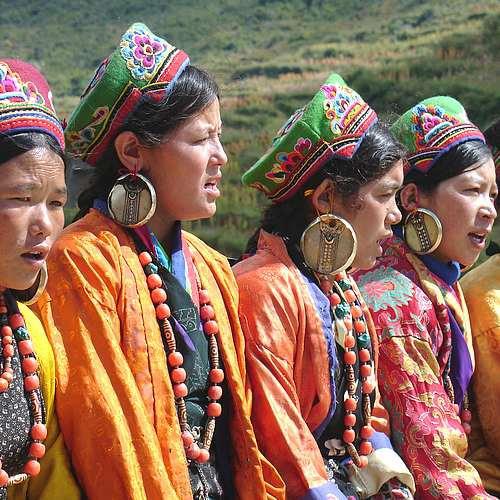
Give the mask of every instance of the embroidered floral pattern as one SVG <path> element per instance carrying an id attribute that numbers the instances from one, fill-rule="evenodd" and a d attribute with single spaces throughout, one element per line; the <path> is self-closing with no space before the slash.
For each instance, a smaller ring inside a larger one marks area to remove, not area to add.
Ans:
<path id="1" fill-rule="evenodd" d="M 18 74 L 12 71 L 8 65 L 4 63 L 0 63 L 0 98 L 3 103 L 18 102 L 22 102 L 22 101 L 44 105 L 45 105 L 45 101 L 42 95 L 38 91 L 37 87 L 31 82 L 23 82 Z"/>
<path id="2" fill-rule="evenodd" d="M 412 119 L 412 131 L 415 137 L 417 148 L 426 146 L 440 131 L 449 127 L 461 123 L 458 119 L 446 114 L 444 110 L 438 106 L 432 105 L 425 106 L 423 105 L 417 105 L 414 109 L 414 113 Z"/>
<path id="3" fill-rule="evenodd" d="M 424 291 L 421 279 L 427 279 L 428 274 L 410 264 L 408 250 L 397 237 L 386 244 L 384 256 L 379 260 L 376 269 L 356 275 L 357 281 L 370 308 L 379 338 L 379 356 L 378 375 L 379 387 L 383 403 L 390 413 L 392 440 L 395 448 L 412 472 L 417 486 L 416 497 L 423 499 L 487 498 L 477 472 L 464 458 L 467 450 L 467 440 L 461 422 L 442 384 L 442 375 L 451 351 L 451 336 L 448 317 L 441 318 L 441 310 L 446 311 L 435 304 Z M 414 282 L 409 281 L 408 276 L 413 276 Z"/>
<path id="4" fill-rule="evenodd" d="M 333 134 L 337 135 L 341 135 L 349 125 L 365 104 L 361 97 L 353 90 L 348 87 L 341 87 L 334 85 L 322 85 L 321 90 L 325 96 L 324 107 L 325 114 L 330 123 L 330 127 Z"/>
<path id="5" fill-rule="evenodd" d="M 271 180 L 278 184 L 283 182 L 288 174 L 294 171 L 301 162 L 304 161 L 312 146 L 312 141 L 307 138 L 305 139 L 301 137 L 297 141 L 293 150 L 289 153 L 281 152 L 276 155 L 276 159 L 279 163 L 275 163 L 270 171 L 265 174 L 266 178 Z"/>
<path id="6" fill-rule="evenodd" d="M 73 131 L 68 134 L 68 149 L 75 155 L 80 155 L 84 153 L 90 143 L 94 140 L 96 133 L 96 127 L 106 120 L 110 112 L 109 107 L 106 106 L 97 108 L 89 125 L 79 131 Z"/>
<path id="7" fill-rule="evenodd" d="M 357 283 L 360 288 L 363 288 L 365 300 L 371 309 L 376 312 L 409 304 L 413 296 L 413 290 L 412 283 L 400 273 L 392 272 L 392 269 L 381 266 L 374 270 L 368 272 L 358 279 Z"/>
<path id="8" fill-rule="evenodd" d="M 126 60 L 127 66 L 130 70 L 134 78 L 141 80 L 150 80 L 153 76 L 162 55 L 169 47 L 165 41 L 156 36 L 143 25 L 135 24 L 125 33 L 120 44 L 122 57 Z"/>

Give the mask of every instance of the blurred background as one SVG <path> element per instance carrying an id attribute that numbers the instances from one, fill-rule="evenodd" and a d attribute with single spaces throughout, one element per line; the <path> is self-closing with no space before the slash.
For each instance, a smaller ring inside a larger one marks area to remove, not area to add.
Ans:
<path id="1" fill-rule="evenodd" d="M 142 21 L 156 33 L 188 53 L 192 62 L 214 74 L 222 88 L 223 142 L 229 157 L 216 216 L 208 221 L 190 223 L 190 229 L 216 248 L 230 256 L 239 255 L 252 231 L 257 225 L 267 201 L 255 191 L 240 186 L 240 176 L 267 148 L 283 121 L 297 108 L 305 104 L 330 72 L 336 71 L 369 102 L 382 119 L 391 122 L 397 115 L 424 98 L 440 94 L 450 95 L 461 101 L 473 122 L 483 128 L 500 115 L 500 0 L 452 0 L 445 2 L 418 0 L 226 0 L 215 1 L 171 0 L 140 2 L 136 0 L 0 0 L 0 55 L 25 59 L 39 67 L 51 83 L 56 107 L 62 118 L 69 115 L 98 65 L 115 48 L 122 34 L 132 22 Z M 67 210 L 67 220 L 72 220 L 76 195 L 85 176 L 77 165 L 69 180 L 73 200 Z"/>

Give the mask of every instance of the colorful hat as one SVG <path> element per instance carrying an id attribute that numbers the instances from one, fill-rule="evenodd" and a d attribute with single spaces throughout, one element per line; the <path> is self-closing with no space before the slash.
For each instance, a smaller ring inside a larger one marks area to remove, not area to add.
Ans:
<path id="1" fill-rule="evenodd" d="M 416 170 L 426 174 L 441 156 L 455 146 L 461 143 L 474 140 L 485 142 L 484 136 L 478 128 L 470 122 L 462 105 L 456 100 L 447 96 L 437 96 L 423 100 L 400 117 L 391 128 L 392 133 L 406 146 L 409 152 L 407 156 L 408 163 L 406 173 Z"/>
<path id="2" fill-rule="evenodd" d="M 0 135 L 14 135 L 26 132 L 38 132 L 45 133 L 53 137 L 64 150 L 64 138 L 62 126 L 56 114 L 52 101 L 52 94 L 45 78 L 35 67 L 21 60 L 9 59 L 0 59 Z"/>
<path id="3" fill-rule="evenodd" d="M 272 202 L 281 202 L 291 197 L 330 159 L 334 157 L 349 159 L 355 154 L 366 132 L 377 120 L 377 115 L 354 90 L 348 87 L 343 79 L 337 74 L 332 74 L 322 86 L 320 90 L 306 106 L 296 111 L 279 131 L 270 148 L 242 177 L 243 184 L 262 190 Z"/>
<path id="4" fill-rule="evenodd" d="M 158 101 L 167 94 L 189 62 L 188 55 L 154 34 L 144 24 L 134 23 L 124 34 L 117 49 L 101 63 L 81 97 L 79 104 L 70 117 L 65 131 L 68 151 L 93 166 L 114 138 L 127 117 L 143 96 Z"/>
<path id="5" fill-rule="evenodd" d="M 494 164 L 495 164 L 496 172 L 497 184 L 500 180 L 500 119 L 499 119 L 487 128 L 484 132 L 485 139 L 492 152 Z"/>

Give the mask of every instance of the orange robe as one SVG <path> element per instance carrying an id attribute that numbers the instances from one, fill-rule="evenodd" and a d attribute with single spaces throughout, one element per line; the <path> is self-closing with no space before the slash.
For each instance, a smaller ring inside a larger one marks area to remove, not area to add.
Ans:
<path id="1" fill-rule="evenodd" d="M 470 316 L 476 365 L 475 371 L 472 381 L 473 399 L 473 431 L 470 438 L 468 459 L 475 467 L 479 473 L 486 489 L 496 496 L 500 496 L 500 427 L 498 423 L 500 412 L 500 254 L 496 254 L 487 261 L 465 275 L 461 281 Z"/>
<path id="2" fill-rule="evenodd" d="M 93 209 L 88 215 L 66 229 L 54 246 L 49 259 L 49 287 L 39 302 L 39 310 L 54 347 L 57 366 L 57 406 L 62 430 L 77 474 L 87 495 L 94 500 L 105 499 L 187 499 L 192 497 L 188 472 L 162 339 L 142 267 L 138 259 L 132 239 L 123 228 Z M 208 289 L 220 329 L 219 342 L 231 404 L 228 434 L 231 444 L 234 487 L 240 499 L 283 498 L 283 483 L 274 469 L 259 453 L 250 419 L 250 396 L 246 383 L 243 339 L 237 316 L 236 285 L 226 259 L 193 236 L 184 232 L 203 286 Z"/>
<path id="3" fill-rule="evenodd" d="M 281 474 L 285 482 L 287 499 L 345 498 L 333 481 L 329 481 L 322 455 L 315 434 L 331 417 L 335 405 L 332 400 L 331 371 L 329 360 L 331 350 L 325 335 L 328 330 L 332 339 L 331 318 L 329 327 L 325 327 L 309 285 L 290 257 L 282 239 L 261 230 L 256 254 L 237 264 L 234 268 L 240 290 L 240 320 L 246 339 L 247 366 L 253 393 L 252 419 L 261 450 Z M 370 455 L 368 468 L 358 470 L 352 480 L 367 496 L 376 494 L 382 485 L 394 476 L 413 490 L 414 484 L 410 472 L 388 444 Z M 372 423 L 377 431 L 388 432 L 387 411 L 378 404 L 374 407 Z M 375 357 L 376 362 L 376 338 L 372 337 Z M 386 437 L 379 436 L 380 443 L 389 442 Z M 366 320 L 371 323 L 366 309 Z"/>

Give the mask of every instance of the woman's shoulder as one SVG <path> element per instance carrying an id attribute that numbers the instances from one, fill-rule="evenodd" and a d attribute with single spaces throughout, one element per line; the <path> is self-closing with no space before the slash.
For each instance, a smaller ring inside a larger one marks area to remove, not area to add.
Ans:
<path id="1" fill-rule="evenodd" d="M 124 245 L 128 246 L 131 244 L 131 240 L 122 227 L 96 210 L 91 210 L 87 215 L 75 222 L 67 226 L 53 245 L 49 258 L 52 264 L 66 255 L 81 256 L 91 260 L 99 255 L 115 254 L 120 252 L 120 247 Z"/>

